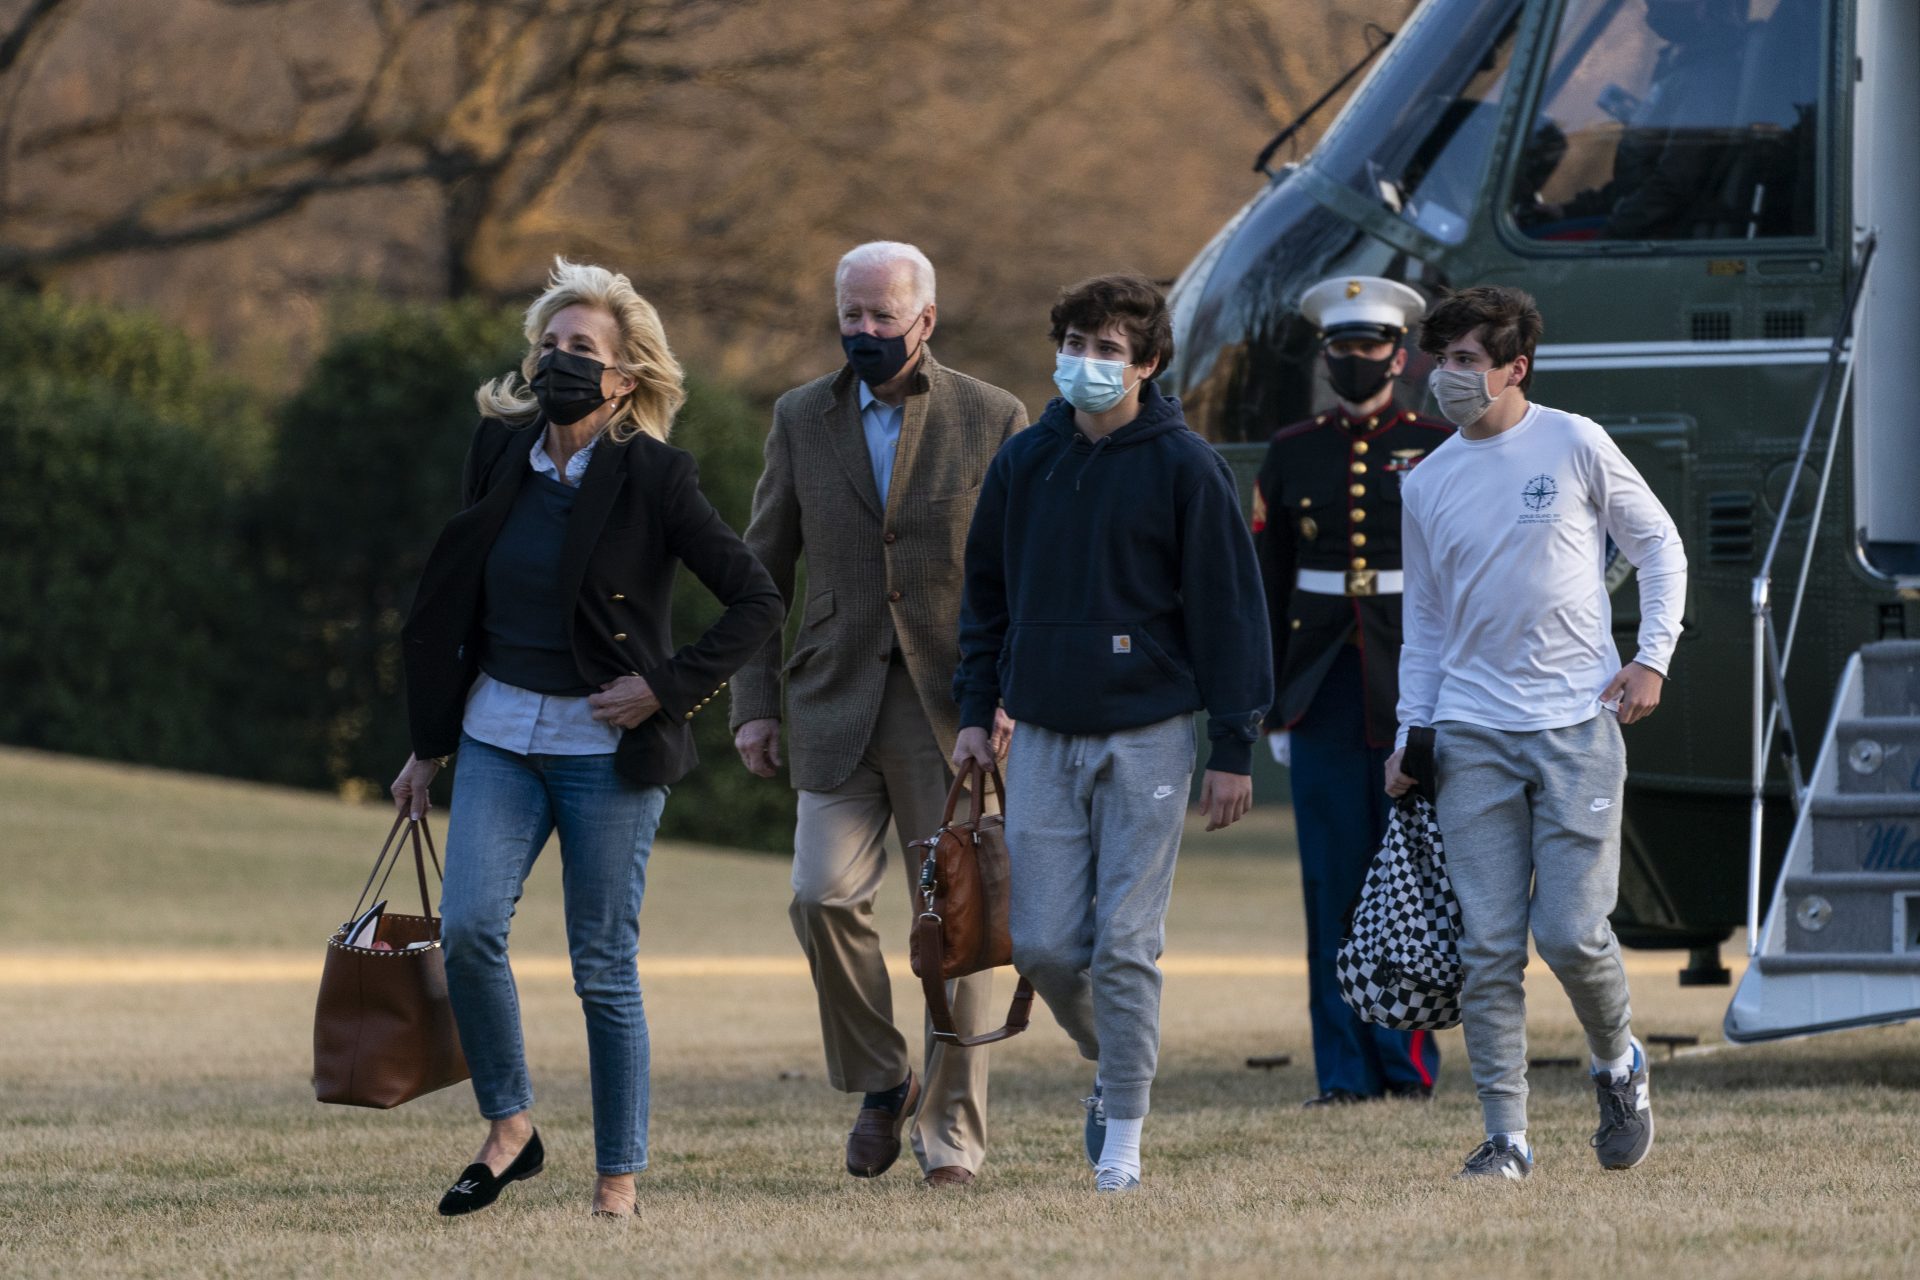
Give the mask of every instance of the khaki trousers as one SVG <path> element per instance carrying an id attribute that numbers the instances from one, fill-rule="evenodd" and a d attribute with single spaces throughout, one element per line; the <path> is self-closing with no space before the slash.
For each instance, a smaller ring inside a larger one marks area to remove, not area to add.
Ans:
<path id="1" fill-rule="evenodd" d="M 882 1092 L 900 1085 L 910 1069 L 907 1041 L 894 1024 L 890 975 L 871 916 L 888 855 L 884 840 L 889 823 L 894 825 L 908 879 L 908 908 L 917 913 L 919 854 L 905 845 L 931 836 L 940 824 L 951 778 L 943 745 L 937 742 L 904 664 L 892 665 L 875 729 L 860 763 L 846 781 L 833 791 L 799 791 L 790 918 L 811 967 L 819 1005 L 828 1074 L 833 1088 L 850 1093 Z M 926 1027 L 922 1099 L 911 1129 L 911 1146 L 923 1170 L 953 1165 L 977 1172 L 985 1157 L 988 1058 L 986 1047 L 962 1048 L 934 1041 Z M 965 1036 L 990 1030 L 991 972 L 955 980 L 948 985 L 956 1028 Z"/>

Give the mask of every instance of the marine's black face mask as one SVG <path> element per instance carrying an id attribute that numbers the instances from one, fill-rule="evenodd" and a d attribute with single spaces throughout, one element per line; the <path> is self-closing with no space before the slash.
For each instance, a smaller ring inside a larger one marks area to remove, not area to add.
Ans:
<path id="1" fill-rule="evenodd" d="M 1363 403 L 1379 393 L 1388 383 L 1396 351 L 1381 359 L 1368 359 L 1358 355 L 1338 356 L 1329 351 L 1325 357 L 1330 383 L 1336 395 L 1348 403 Z"/>
<path id="2" fill-rule="evenodd" d="M 841 342 L 848 362 L 859 378 L 871 388 L 881 386 L 898 375 L 910 359 L 905 332 L 898 336 L 884 337 L 868 334 L 842 335 Z M 908 328 L 909 332 L 919 324 L 917 318 Z"/>
<path id="3" fill-rule="evenodd" d="M 550 422 L 560 425 L 570 425 L 586 417 L 607 400 L 601 389 L 606 365 L 592 358 L 554 348 L 539 357 L 530 385 L 543 412 Z"/>

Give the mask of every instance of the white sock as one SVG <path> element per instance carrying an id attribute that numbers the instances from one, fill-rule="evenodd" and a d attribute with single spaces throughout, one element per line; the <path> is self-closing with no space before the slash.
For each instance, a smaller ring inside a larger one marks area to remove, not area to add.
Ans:
<path id="1" fill-rule="evenodd" d="M 1105 1137 L 1100 1160 L 1097 1166 L 1097 1171 L 1117 1170 L 1136 1178 L 1141 1174 L 1140 1145 L 1144 1117 L 1121 1119 L 1108 1117 L 1105 1128 Z"/>
<path id="2" fill-rule="evenodd" d="M 1604 1072 L 1616 1080 L 1624 1080 L 1631 1075 L 1633 1060 L 1633 1050 L 1631 1043 L 1626 1053 L 1617 1058 L 1604 1060 L 1596 1056 L 1592 1056 L 1593 1072 L 1596 1076 Z"/>
<path id="3" fill-rule="evenodd" d="M 1491 1136 L 1497 1138 L 1504 1138 L 1510 1146 L 1531 1160 L 1531 1153 L 1526 1138 L 1526 1129 Z"/>

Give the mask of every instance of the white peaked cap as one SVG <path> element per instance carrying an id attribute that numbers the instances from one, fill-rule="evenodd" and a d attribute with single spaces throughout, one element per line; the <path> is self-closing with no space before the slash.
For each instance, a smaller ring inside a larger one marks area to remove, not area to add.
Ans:
<path id="1" fill-rule="evenodd" d="M 1346 276 L 1325 280 L 1306 291 L 1300 302 L 1301 313 L 1327 339 L 1344 336 L 1366 336 L 1385 339 L 1398 339 L 1423 315 L 1427 305 L 1419 292 L 1400 282 L 1372 276 Z"/>

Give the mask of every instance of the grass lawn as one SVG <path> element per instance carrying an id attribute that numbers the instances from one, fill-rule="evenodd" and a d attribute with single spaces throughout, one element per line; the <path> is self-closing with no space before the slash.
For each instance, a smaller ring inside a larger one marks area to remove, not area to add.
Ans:
<path id="1" fill-rule="evenodd" d="M 1236 830 L 1189 839 L 1169 924 L 1164 1042 L 1140 1195 L 1095 1198 L 1077 1145 L 1086 1071 L 1049 1017 L 994 1053 L 991 1159 L 971 1193 L 930 1196 L 904 1164 L 872 1183 L 846 1178 L 838 1163 L 853 1104 L 825 1087 L 811 989 L 786 920 L 782 861 L 678 844 L 654 852 L 640 957 L 654 1047 L 653 1159 L 633 1222 L 597 1224 L 585 1215 L 593 1168 L 584 1033 L 564 965 L 556 861 L 550 849 L 524 901 L 514 940 L 548 1171 L 476 1218 L 442 1222 L 432 1204 L 483 1133 L 464 1085 L 385 1113 L 316 1105 L 308 1083 L 312 997 L 325 935 L 346 914 L 388 820 L 381 810 L 301 794 L 12 751 L 0 755 L 0 1276 L 849 1276 L 1663 1276 L 1920 1276 L 1920 1031 L 1905 1027 L 1655 1061 L 1658 1145 L 1641 1171 L 1603 1175 L 1586 1146 L 1594 1105 L 1582 1071 L 1536 1069 L 1531 1132 L 1542 1166 L 1524 1187 L 1457 1186 L 1448 1179 L 1479 1133 L 1458 1032 L 1444 1034 L 1441 1094 L 1432 1105 L 1384 1104 L 1318 1115 L 1296 1109 L 1312 1088 L 1296 866 L 1285 813 L 1262 811 Z M 1718 1037 L 1727 992 L 1676 987 L 1677 955 L 1630 955 L 1638 1030 Z M 1536 964 L 1532 1032 L 1537 1056 L 1584 1052 L 1565 1000 Z M 902 956 L 908 911 L 904 877 L 892 875 L 882 913 Z M 1291 1052 L 1293 1067 L 1250 1072 L 1247 1055 Z"/>

